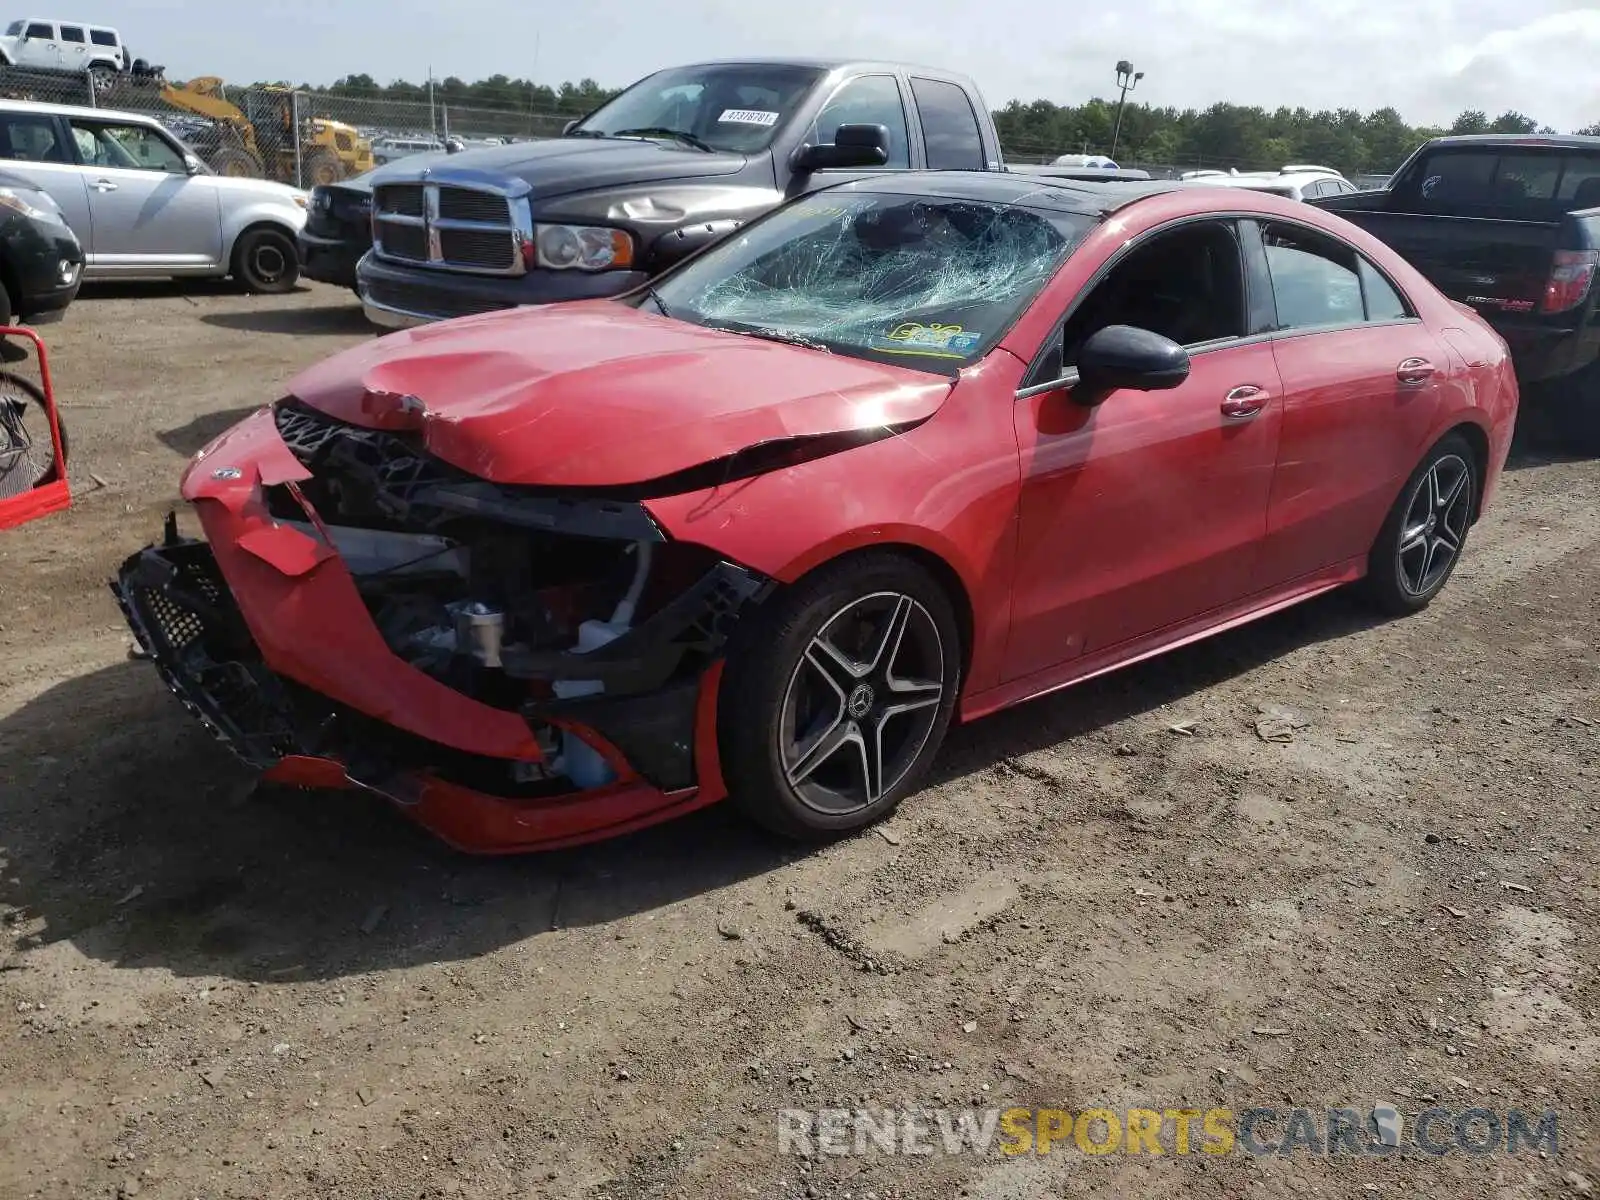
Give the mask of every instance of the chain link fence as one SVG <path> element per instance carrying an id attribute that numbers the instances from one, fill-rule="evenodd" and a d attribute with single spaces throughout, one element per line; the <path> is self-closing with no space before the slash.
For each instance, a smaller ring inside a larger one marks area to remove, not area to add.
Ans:
<path id="1" fill-rule="evenodd" d="M 303 187 L 339 181 L 400 157 L 456 143 L 465 148 L 555 137 L 576 114 L 462 106 L 422 95 L 414 99 L 329 93 L 277 87 L 228 87 L 214 77 L 173 84 L 157 74 L 77 74 L 0 68 L 0 97 L 131 111 L 153 116 L 220 174 L 273 179 Z M 1237 161 L 1178 164 L 1123 161 L 1124 166 L 1147 170 L 1153 178 L 1168 179 L 1198 167 L 1260 166 Z M 1036 144 L 1003 146 L 1008 161 L 1018 164 L 1049 164 L 1062 150 L 1051 151 Z"/>

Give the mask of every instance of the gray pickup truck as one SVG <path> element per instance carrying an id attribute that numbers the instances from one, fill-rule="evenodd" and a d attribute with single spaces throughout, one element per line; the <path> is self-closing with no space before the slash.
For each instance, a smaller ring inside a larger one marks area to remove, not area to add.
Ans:
<path id="1" fill-rule="evenodd" d="M 947 71 L 882 62 L 808 59 L 711 62 L 664 70 L 645 77 L 553 139 L 470 151 L 407 169 L 404 161 L 387 167 L 373 186 L 373 246 L 357 265 L 357 288 L 370 321 L 388 329 L 521 305 L 613 296 L 636 287 L 672 263 L 798 194 L 887 169 L 1006 170 L 990 112 L 972 81 Z"/>

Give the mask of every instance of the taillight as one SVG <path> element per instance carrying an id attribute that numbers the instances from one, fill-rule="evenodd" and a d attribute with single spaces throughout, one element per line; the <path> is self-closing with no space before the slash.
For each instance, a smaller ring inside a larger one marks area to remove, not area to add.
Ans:
<path id="1" fill-rule="evenodd" d="M 1590 251 L 1557 251 L 1546 286 L 1541 311 L 1548 313 L 1558 313 L 1571 310 L 1581 303 L 1588 294 L 1600 261 L 1600 252 Z"/>

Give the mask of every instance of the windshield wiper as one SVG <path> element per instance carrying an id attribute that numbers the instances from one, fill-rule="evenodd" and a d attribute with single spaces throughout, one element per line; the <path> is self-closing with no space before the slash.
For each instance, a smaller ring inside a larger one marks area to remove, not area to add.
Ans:
<path id="1" fill-rule="evenodd" d="M 761 327 L 739 328 L 724 326 L 725 331 L 737 334 L 811 349 L 831 354 L 833 350 L 822 342 L 789 332 Z"/>
<path id="2" fill-rule="evenodd" d="M 663 317 L 671 318 L 671 313 L 660 297 L 657 289 L 653 286 L 649 286 L 646 290 L 647 298 L 654 302 Z"/>
<path id="3" fill-rule="evenodd" d="M 664 137 L 673 139 L 707 153 L 716 153 L 712 147 L 692 134 L 683 131 L 662 127 L 641 127 L 617 131 L 607 136 L 616 137 Z"/>

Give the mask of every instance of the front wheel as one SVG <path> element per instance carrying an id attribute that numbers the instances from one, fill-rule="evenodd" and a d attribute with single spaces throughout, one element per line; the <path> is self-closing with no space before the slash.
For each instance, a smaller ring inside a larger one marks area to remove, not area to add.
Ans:
<path id="1" fill-rule="evenodd" d="M 299 272 L 297 250 L 294 241 L 288 234 L 276 229 L 253 229 L 242 235 L 235 249 L 233 271 L 235 277 L 248 291 L 264 294 L 280 294 L 292 291 L 297 281 Z"/>
<path id="2" fill-rule="evenodd" d="M 1369 554 L 1368 573 L 1362 584 L 1368 597 L 1378 608 L 1398 616 L 1424 609 L 1440 591 L 1458 563 L 1472 522 L 1478 495 L 1476 455 L 1460 434 L 1449 434 L 1428 452 L 1401 492 Z"/>
<path id="3" fill-rule="evenodd" d="M 891 553 L 854 556 L 818 570 L 776 599 L 768 611 L 758 613 L 731 645 L 719 709 L 719 742 L 724 773 L 733 801 L 759 825 L 800 840 L 822 838 L 864 827 L 891 812 L 933 760 L 949 724 L 958 694 L 962 656 L 960 638 L 949 597 L 932 577 L 913 562 Z"/>

